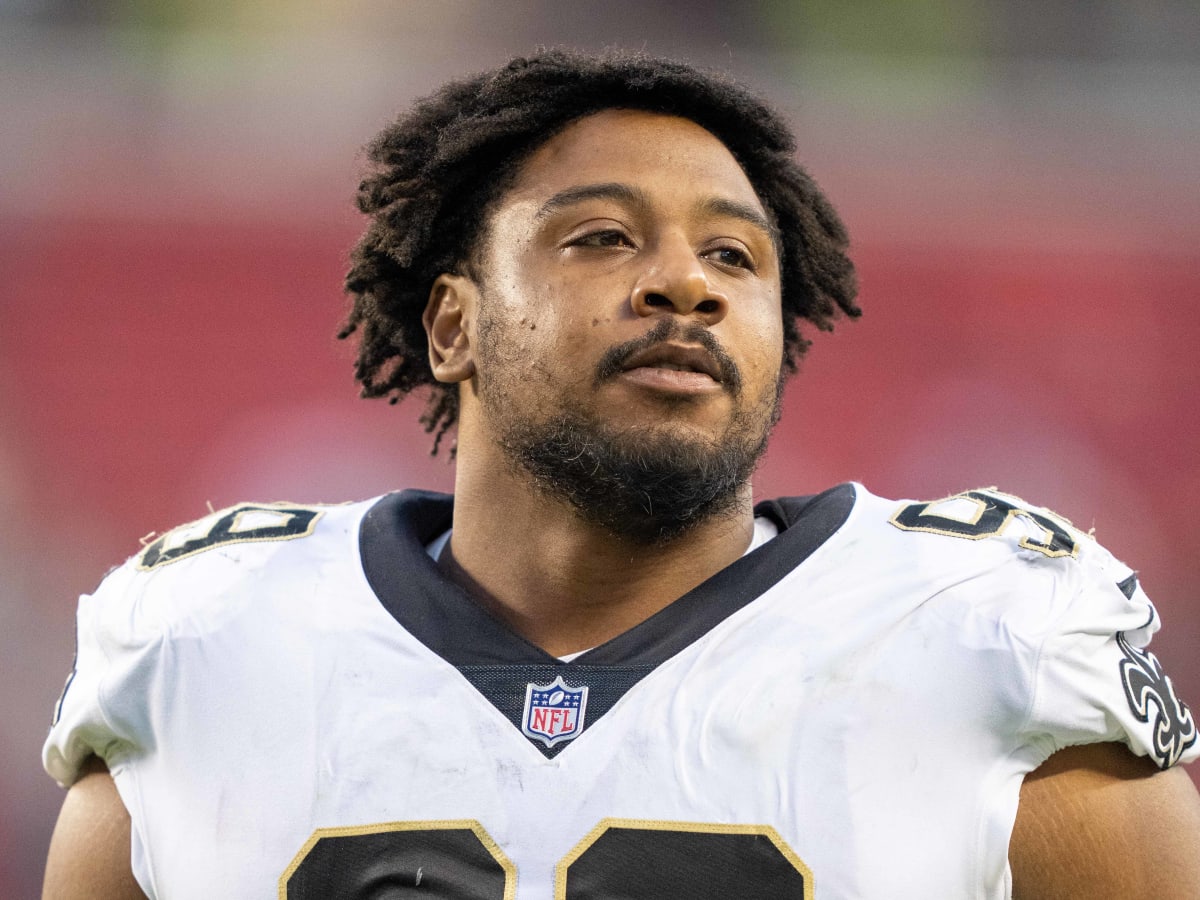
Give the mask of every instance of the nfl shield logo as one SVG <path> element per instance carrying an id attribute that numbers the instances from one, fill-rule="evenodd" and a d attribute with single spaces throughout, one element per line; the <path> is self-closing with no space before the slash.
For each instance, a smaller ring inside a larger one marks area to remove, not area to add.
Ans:
<path id="1" fill-rule="evenodd" d="M 541 741 L 547 746 L 576 737 L 583 730 L 588 689 L 585 685 L 577 688 L 569 687 L 559 675 L 552 683 L 543 685 L 529 683 L 527 687 L 522 723 L 522 732 L 527 736 Z"/>

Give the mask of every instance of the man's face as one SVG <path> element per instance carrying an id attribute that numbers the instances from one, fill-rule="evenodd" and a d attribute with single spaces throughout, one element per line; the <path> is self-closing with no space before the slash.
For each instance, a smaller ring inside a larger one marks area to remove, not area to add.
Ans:
<path id="1" fill-rule="evenodd" d="M 652 518 L 632 527 L 631 537 L 668 537 L 699 517 L 729 508 L 749 478 L 777 414 L 783 348 L 778 257 L 767 216 L 744 172 L 721 141 L 690 120 L 638 111 L 608 110 L 575 122 L 532 154 L 492 214 L 480 249 L 477 316 L 464 326 L 471 335 L 475 376 L 472 391 L 463 391 L 459 440 L 493 439 L 539 486 L 568 497 L 586 516 L 593 505 L 603 506 L 602 523 L 619 532 L 641 510 Z M 590 489 L 592 501 L 553 482 L 564 478 Z M 632 511 L 614 499 L 624 483 Z M 576 473 L 564 460 L 583 454 Z M 613 453 L 623 461 L 606 475 Z M 675 478 L 665 493 L 654 489 Z"/>

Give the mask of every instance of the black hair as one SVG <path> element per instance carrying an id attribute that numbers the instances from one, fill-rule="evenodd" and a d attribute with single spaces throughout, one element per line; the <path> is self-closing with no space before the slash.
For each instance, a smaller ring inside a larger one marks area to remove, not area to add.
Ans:
<path id="1" fill-rule="evenodd" d="M 573 121 L 609 108 L 638 109 L 688 118 L 717 136 L 739 162 L 779 232 L 786 372 L 791 373 L 810 343 L 799 332 L 798 319 L 828 331 L 839 312 L 857 318 L 855 271 L 846 253 L 849 236 L 834 209 L 812 179 L 794 160 L 795 142 L 781 115 L 727 77 L 678 62 L 618 51 L 592 54 L 550 49 L 527 58 L 517 58 L 500 69 L 448 83 L 383 130 L 367 148 L 372 169 L 359 186 L 357 206 L 371 221 L 352 252 L 345 287 L 354 304 L 337 337 L 361 336 L 354 371 L 364 397 L 388 397 L 394 403 L 417 388 L 428 385 L 431 395 L 420 422 L 435 435 L 434 454 L 442 437 L 458 420 L 457 386 L 436 382 L 429 367 L 422 317 L 434 279 L 444 273 L 467 274 L 490 209 L 512 183 L 524 159 Z"/>

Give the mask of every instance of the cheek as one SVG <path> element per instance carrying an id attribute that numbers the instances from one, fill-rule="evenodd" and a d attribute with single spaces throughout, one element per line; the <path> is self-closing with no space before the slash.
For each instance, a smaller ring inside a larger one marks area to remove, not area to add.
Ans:
<path id="1" fill-rule="evenodd" d="M 776 309 L 765 314 L 748 323 L 745 334 L 746 362 L 746 371 L 743 375 L 762 381 L 774 381 L 779 377 L 783 355 L 783 331 L 781 313 Z"/>
<path id="2" fill-rule="evenodd" d="M 550 267 L 539 276 L 523 279 L 521 295 L 525 300 L 517 317 L 525 333 L 525 340 L 531 348 L 536 347 L 561 361 L 560 365 L 567 372 L 586 369 L 590 375 L 590 367 L 609 345 L 619 340 L 605 328 L 619 321 L 628 304 L 623 302 L 623 286 L 607 284 L 597 279 L 583 280 L 570 274 L 565 267 Z"/>
<path id="3" fill-rule="evenodd" d="M 585 377 L 583 373 L 589 372 L 586 336 L 581 331 L 591 332 L 596 329 L 581 328 L 562 313 L 563 300 L 556 293 L 553 285 L 542 284 L 535 287 L 527 282 L 523 284 L 505 286 L 504 296 L 492 296 L 487 327 L 485 363 L 498 370 L 493 376 L 512 386 L 564 385 Z"/>

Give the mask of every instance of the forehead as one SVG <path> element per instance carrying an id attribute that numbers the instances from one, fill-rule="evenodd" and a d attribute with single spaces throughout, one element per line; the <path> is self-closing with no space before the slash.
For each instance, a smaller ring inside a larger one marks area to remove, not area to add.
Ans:
<path id="1" fill-rule="evenodd" d="M 639 186 L 651 193 L 663 193 L 678 198 L 682 194 L 722 197 L 763 208 L 746 174 L 726 146 L 717 137 L 693 121 L 679 117 L 637 110 L 611 109 L 595 113 L 570 124 L 532 153 L 522 166 L 505 200 L 534 200 L 576 185 L 616 182 Z"/>

